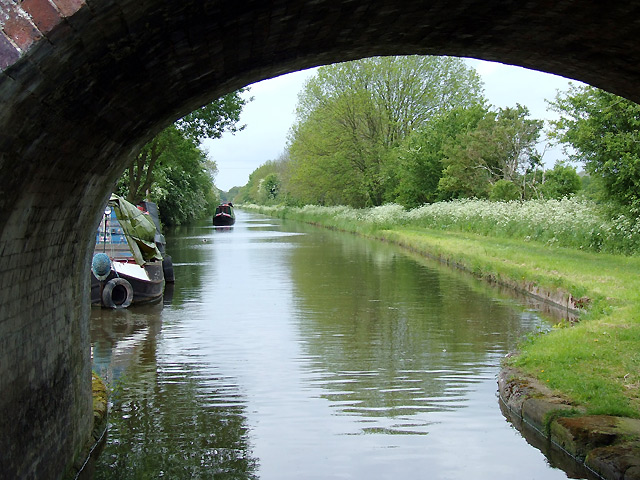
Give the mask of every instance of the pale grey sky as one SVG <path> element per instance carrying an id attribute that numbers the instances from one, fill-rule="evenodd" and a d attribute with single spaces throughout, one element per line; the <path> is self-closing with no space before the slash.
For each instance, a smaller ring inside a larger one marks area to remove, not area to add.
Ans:
<path id="1" fill-rule="evenodd" d="M 235 186 L 246 185 L 250 173 L 266 161 L 277 159 L 285 149 L 289 130 L 295 119 L 295 110 L 298 94 L 301 90 L 306 79 L 314 74 L 315 68 L 290 74 L 253 84 L 249 93 L 255 99 L 244 108 L 241 117 L 241 123 L 247 125 L 246 129 L 234 135 L 226 134 L 219 140 L 204 140 L 203 145 L 208 152 L 209 157 L 216 161 L 219 170 L 215 184 L 222 190 L 226 191 Z M 557 90 L 566 91 L 570 81 L 561 77 L 507 65 L 471 59 L 465 60 L 478 71 L 484 83 L 485 95 L 491 104 L 497 107 L 512 107 L 519 103 L 528 107 L 532 118 L 543 119 L 555 118 L 555 114 L 547 111 L 545 100 L 554 100 Z M 545 156 L 546 163 L 552 165 L 561 154 L 557 148 Z"/>

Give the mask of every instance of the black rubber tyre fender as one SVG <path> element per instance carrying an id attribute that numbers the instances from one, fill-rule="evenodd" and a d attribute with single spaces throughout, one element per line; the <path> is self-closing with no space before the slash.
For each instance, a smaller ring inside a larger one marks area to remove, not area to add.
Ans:
<path id="1" fill-rule="evenodd" d="M 163 268 L 163 271 L 165 282 L 173 283 L 175 281 L 174 272 L 171 255 L 164 255 L 162 264 Z"/>
<path id="2" fill-rule="evenodd" d="M 117 277 L 108 281 L 104 287 L 102 294 L 102 300 L 103 306 L 110 308 L 127 308 L 132 303 L 133 297 L 133 289 L 130 283 L 124 278 Z"/>

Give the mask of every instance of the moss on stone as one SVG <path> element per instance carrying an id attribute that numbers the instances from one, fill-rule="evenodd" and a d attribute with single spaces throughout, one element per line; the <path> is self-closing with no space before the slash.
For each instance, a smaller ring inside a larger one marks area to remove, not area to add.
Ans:
<path id="1" fill-rule="evenodd" d="M 512 368 L 505 367 L 499 377 L 500 397 L 510 412 L 523 418 L 539 432 L 574 458 L 607 480 L 611 479 L 640 480 L 640 419 L 605 415 L 588 415 L 581 409 L 559 397 L 544 384 Z"/>
<path id="2" fill-rule="evenodd" d="M 92 376 L 93 413 L 94 423 L 92 434 L 95 440 L 98 440 L 102 435 L 106 426 L 108 407 L 108 394 L 106 385 L 98 375 L 93 371 Z"/>

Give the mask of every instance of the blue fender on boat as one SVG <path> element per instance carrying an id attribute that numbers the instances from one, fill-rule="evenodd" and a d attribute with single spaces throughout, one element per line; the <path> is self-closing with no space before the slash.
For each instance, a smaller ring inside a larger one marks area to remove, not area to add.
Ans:
<path id="1" fill-rule="evenodd" d="M 101 281 L 105 280 L 108 276 L 111 270 L 111 263 L 110 259 L 107 254 L 103 253 L 99 253 L 94 255 L 92 262 L 91 268 L 93 273 L 97 279 Z"/>

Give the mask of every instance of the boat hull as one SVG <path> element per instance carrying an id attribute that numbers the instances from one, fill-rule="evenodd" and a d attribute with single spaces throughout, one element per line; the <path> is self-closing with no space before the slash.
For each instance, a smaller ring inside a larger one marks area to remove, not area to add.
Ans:
<path id="1" fill-rule="evenodd" d="M 229 226 L 234 225 L 235 221 L 235 217 L 231 216 L 227 214 L 218 214 L 214 216 L 213 221 L 213 225 L 216 226 Z"/>
<path id="2" fill-rule="evenodd" d="M 163 295 L 165 283 L 162 262 L 151 262 L 141 267 L 146 275 L 146 278 L 141 278 L 143 275 L 136 274 L 132 274 L 114 265 L 111 270 L 107 278 L 101 282 L 91 272 L 91 299 L 92 305 L 97 305 L 113 307 L 108 300 L 105 305 L 104 296 L 104 290 L 112 280 L 119 278 L 126 280 L 131 287 L 132 292 L 131 305 L 138 305 L 152 303 L 159 301 Z"/>

